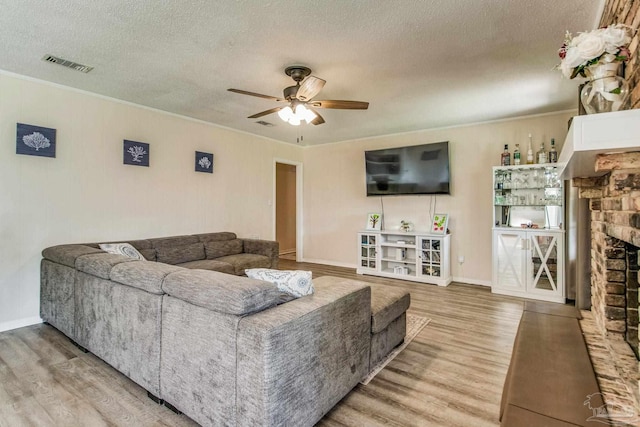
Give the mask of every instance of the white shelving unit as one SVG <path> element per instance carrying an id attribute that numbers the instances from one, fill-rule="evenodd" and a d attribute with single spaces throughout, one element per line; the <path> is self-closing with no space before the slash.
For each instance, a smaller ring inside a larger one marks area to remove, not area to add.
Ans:
<path id="1" fill-rule="evenodd" d="M 450 267 L 450 235 L 436 235 L 424 232 L 376 231 L 363 231 L 358 234 L 359 244 L 359 266 L 356 273 L 387 277 L 446 286 L 452 281 Z"/>
<path id="2" fill-rule="evenodd" d="M 562 229 L 564 220 L 564 197 L 562 183 L 560 179 L 560 167 L 556 164 L 493 167 L 494 208 L 492 293 L 502 294 L 562 303 L 565 303 L 564 268 L 564 230 Z"/>

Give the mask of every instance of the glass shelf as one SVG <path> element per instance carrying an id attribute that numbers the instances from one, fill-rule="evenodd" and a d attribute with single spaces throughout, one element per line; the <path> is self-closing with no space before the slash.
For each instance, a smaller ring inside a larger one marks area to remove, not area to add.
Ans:
<path id="1" fill-rule="evenodd" d="M 525 207 L 535 207 L 556 206 L 562 206 L 562 204 L 557 202 L 555 203 L 548 203 L 540 204 L 542 203 L 534 204 L 529 204 L 525 203 L 523 204 L 515 204 L 497 203 L 493 206 L 508 207 L 520 206 Z"/>
<path id="2" fill-rule="evenodd" d="M 558 165 L 531 165 L 514 167 L 493 167 L 493 202 L 494 210 L 493 225 L 498 227 L 526 223 L 535 224 L 542 228 L 546 226 L 553 228 L 561 226 L 564 198 L 562 182 L 558 173 Z"/>
<path id="3" fill-rule="evenodd" d="M 518 187 L 498 188 L 494 188 L 495 191 L 503 191 L 522 190 L 557 190 L 561 189 L 561 187 L 555 186 L 543 186 L 541 187 Z"/>

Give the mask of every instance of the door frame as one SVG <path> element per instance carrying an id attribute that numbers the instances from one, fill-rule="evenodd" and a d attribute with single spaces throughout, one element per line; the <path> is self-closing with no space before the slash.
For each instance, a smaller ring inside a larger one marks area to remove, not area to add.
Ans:
<path id="1" fill-rule="evenodd" d="M 303 259 L 303 228 L 302 224 L 303 212 L 303 163 L 281 158 L 274 158 L 273 167 L 273 174 L 272 219 L 273 217 L 272 232 L 273 240 L 276 240 L 276 224 L 277 220 L 276 213 L 276 195 L 277 173 L 277 163 L 292 165 L 296 167 L 296 261 L 300 263 Z"/>

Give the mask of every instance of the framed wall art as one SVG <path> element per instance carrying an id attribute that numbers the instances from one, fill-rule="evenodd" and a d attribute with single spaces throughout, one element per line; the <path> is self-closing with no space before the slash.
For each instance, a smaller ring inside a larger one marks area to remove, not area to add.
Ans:
<path id="1" fill-rule="evenodd" d="M 136 142 L 137 141 L 123 140 L 123 163 L 127 165 L 144 166 L 149 167 L 149 158 L 150 146 L 148 143 Z"/>
<path id="2" fill-rule="evenodd" d="M 433 217 L 431 225 L 431 233 L 436 234 L 447 234 L 447 227 L 449 218 L 448 214 L 435 213 Z"/>
<path id="3" fill-rule="evenodd" d="M 55 158 L 56 154 L 56 129 L 49 128 L 25 124 L 17 123 L 16 154 L 20 154 Z"/>
<path id="4" fill-rule="evenodd" d="M 212 153 L 208 153 L 196 151 L 195 154 L 195 172 L 213 173 L 213 157 L 214 157 Z"/>
<path id="5" fill-rule="evenodd" d="M 369 213 L 367 216 L 367 224 L 366 229 L 369 230 L 381 230 L 382 222 L 382 214 L 378 213 Z"/>

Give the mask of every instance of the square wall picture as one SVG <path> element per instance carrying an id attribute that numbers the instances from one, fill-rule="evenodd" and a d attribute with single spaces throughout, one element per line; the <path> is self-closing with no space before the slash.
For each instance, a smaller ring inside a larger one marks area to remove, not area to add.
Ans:
<path id="1" fill-rule="evenodd" d="M 149 167 L 149 155 L 150 147 L 148 143 L 136 142 L 137 141 L 124 140 L 123 147 L 123 162 L 127 165 L 144 166 Z"/>
<path id="2" fill-rule="evenodd" d="M 367 223 L 366 230 L 381 230 L 382 226 L 382 214 L 380 213 L 369 213 L 367 216 Z"/>
<path id="3" fill-rule="evenodd" d="M 17 123 L 16 154 L 20 154 L 47 157 L 55 157 L 56 149 L 56 129 L 42 127 L 19 123 Z"/>
<path id="4" fill-rule="evenodd" d="M 196 151 L 195 154 L 195 171 L 198 172 L 213 173 L 213 153 L 208 153 Z"/>

